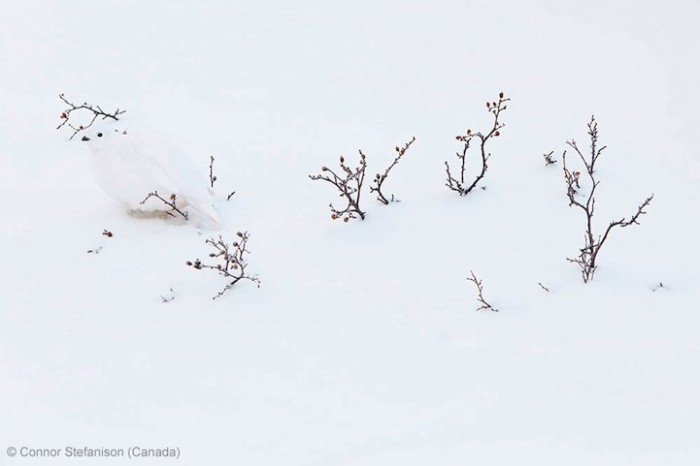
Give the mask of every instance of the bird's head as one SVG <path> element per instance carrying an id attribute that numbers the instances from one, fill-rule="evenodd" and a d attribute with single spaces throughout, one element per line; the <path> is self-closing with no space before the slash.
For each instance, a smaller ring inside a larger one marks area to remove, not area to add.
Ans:
<path id="1" fill-rule="evenodd" d="M 82 136 L 81 141 L 86 142 L 93 150 L 99 150 L 107 144 L 116 140 L 120 137 L 124 137 L 128 132 L 121 126 L 119 121 L 105 120 L 96 121 L 96 122 L 81 132 Z"/>

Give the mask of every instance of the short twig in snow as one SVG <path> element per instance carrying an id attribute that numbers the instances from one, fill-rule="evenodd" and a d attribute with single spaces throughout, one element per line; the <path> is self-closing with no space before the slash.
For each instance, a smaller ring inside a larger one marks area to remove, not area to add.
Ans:
<path id="1" fill-rule="evenodd" d="M 188 219 L 188 212 L 184 211 L 177 207 L 176 203 L 177 199 L 176 193 L 171 194 L 168 200 L 159 195 L 157 191 L 152 191 L 154 192 L 149 193 L 144 200 L 139 203 L 143 206 L 148 200 L 153 197 L 161 201 L 171 209 L 164 211 L 168 216 L 175 217 L 175 213 L 179 214 L 183 219 Z"/>
<path id="2" fill-rule="evenodd" d="M 538 285 L 545 291 L 549 293 L 550 291 L 550 289 L 542 284 L 541 282 L 538 282 Z"/>
<path id="3" fill-rule="evenodd" d="M 555 164 L 559 161 L 552 157 L 554 152 L 555 151 L 550 151 L 549 153 L 545 154 L 543 154 L 543 157 L 545 161 L 546 166 L 553 165 L 551 164 Z"/>
<path id="4" fill-rule="evenodd" d="M 477 277 L 476 276 L 473 271 L 470 271 L 472 277 L 467 277 L 467 280 L 474 283 L 477 288 L 478 294 L 477 299 L 481 306 L 476 310 L 488 309 L 494 312 L 499 312 L 498 309 L 494 308 L 491 304 L 486 301 L 483 295 L 483 287 L 482 280 Z"/>
<path id="5" fill-rule="evenodd" d="M 210 156 L 209 173 L 210 187 L 213 188 L 214 184 L 217 179 L 213 172 L 213 166 L 215 158 L 212 156 Z"/>
<path id="6" fill-rule="evenodd" d="M 103 248 L 105 246 L 101 245 L 97 247 L 92 249 L 88 249 L 87 253 L 92 254 L 99 254 Z M 108 238 L 112 238 L 113 237 L 113 233 L 107 229 L 103 229 L 103 232 L 100 234 Z"/>

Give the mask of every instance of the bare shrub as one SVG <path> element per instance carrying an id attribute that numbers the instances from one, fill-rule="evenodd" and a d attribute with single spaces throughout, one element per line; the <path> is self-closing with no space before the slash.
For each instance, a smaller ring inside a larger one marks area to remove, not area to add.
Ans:
<path id="1" fill-rule="evenodd" d="M 458 177 L 453 176 L 449 163 L 445 161 L 447 179 L 446 186 L 451 190 L 456 192 L 461 196 L 466 196 L 476 187 L 486 174 L 488 167 L 488 160 L 491 155 L 486 148 L 488 142 L 491 138 L 500 136 L 500 130 L 506 125 L 500 121 L 501 113 L 507 109 L 506 103 L 511 99 L 505 98 L 503 92 L 501 92 L 497 102 L 486 102 L 487 109 L 493 116 L 493 123 L 490 129 L 486 133 L 478 132 L 473 132 L 469 128 L 465 134 L 456 136 L 456 140 L 463 143 L 462 151 L 456 154 L 460 162 L 460 169 Z M 465 181 L 466 165 L 467 156 L 473 139 L 477 139 L 481 161 L 481 169 L 470 184 Z"/>
<path id="2" fill-rule="evenodd" d="M 648 207 L 653 199 L 653 194 L 644 200 L 629 219 L 625 217 L 615 221 L 610 222 L 602 234 L 595 234 L 593 225 L 596 203 L 596 189 L 600 183 L 595 174 L 595 165 L 606 146 L 598 147 L 598 132 L 597 123 L 593 115 L 587 126 L 590 139 L 590 149 L 585 155 L 580 149 L 574 140 L 567 142 L 568 146 L 574 150 L 584 165 L 588 179 L 587 194 L 584 193 L 581 184 L 581 171 L 571 171 L 567 165 L 566 151 L 562 154 L 563 170 L 567 197 L 569 201 L 569 206 L 576 207 L 582 211 L 586 219 L 586 226 L 584 247 L 580 249 L 577 258 L 566 258 L 569 262 L 577 264 L 580 268 L 583 280 L 586 284 L 592 280 L 598 264 L 598 255 L 603 245 L 609 237 L 610 232 L 617 227 L 625 228 L 638 222 L 640 216 L 647 213 L 644 209 Z"/>
<path id="3" fill-rule="evenodd" d="M 227 278 L 230 282 L 219 292 L 211 299 L 217 299 L 234 286 L 241 280 L 248 280 L 260 287 L 260 279 L 256 276 L 249 275 L 246 270 L 248 265 L 244 256 L 251 252 L 247 249 L 247 245 L 250 235 L 246 232 L 236 232 L 238 239 L 229 244 L 224 241 L 220 234 L 218 239 L 210 238 L 206 240 L 206 244 L 210 245 L 215 251 L 209 254 L 209 258 L 218 258 L 219 263 L 213 265 L 204 263 L 198 258 L 193 261 L 187 261 L 187 265 L 199 270 L 206 269 L 214 270 L 219 274 Z"/>
<path id="4" fill-rule="evenodd" d="M 360 201 L 367 163 L 365 154 L 359 150 L 360 160 L 358 164 L 354 169 L 347 165 L 343 156 L 339 157 L 340 172 L 337 173 L 333 170 L 325 166 L 321 167 L 321 173 L 317 175 L 309 175 L 309 179 L 326 181 L 336 187 L 339 193 L 339 197 L 343 198 L 347 204 L 343 209 L 338 209 L 334 207 L 333 203 L 328 204 L 331 210 L 331 218 L 335 220 L 341 218 L 346 222 L 353 218 L 359 216 L 361 220 L 365 219 L 365 213 L 360 207 Z"/>

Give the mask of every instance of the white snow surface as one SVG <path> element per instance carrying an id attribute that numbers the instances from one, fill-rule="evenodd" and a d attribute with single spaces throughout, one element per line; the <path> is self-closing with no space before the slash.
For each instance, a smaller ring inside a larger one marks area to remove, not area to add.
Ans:
<path id="1" fill-rule="evenodd" d="M 700 167 L 697 140 L 700 71 L 696 62 L 700 8 L 696 2 L 593 1 L 308 1 L 23 1 L 5 2 L 0 19 L 0 83 L 4 111 L 0 131 L 0 464 L 132 464 L 127 458 L 8 457 L 7 448 L 180 448 L 180 459 L 140 459 L 141 464 L 224 465 L 480 465 L 611 465 L 700 465 L 700 220 Z M 227 282 L 212 271 L 187 268 L 185 261 L 207 257 L 209 231 L 156 219 L 133 218 L 95 185 L 84 144 L 56 129 L 63 106 L 57 94 L 111 108 L 123 108 L 130 127 L 153 126 L 205 168 L 215 155 L 216 201 L 225 240 L 234 241 L 237 230 L 250 232 L 249 272 L 259 274 L 262 287 L 242 281 L 218 300 L 211 299 Z M 586 124 L 595 113 L 602 143 L 609 147 L 598 162 L 597 230 L 634 211 L 647 195 L 656 195 L 640 224 L 614 231 L 603 248 L 593 284 L 583 284 L 576 266 L 565 261 L 582 246 L 585 218 L 568 205 L 560 163 L 545 168 L 541 154 L 554 150 L 558 159 L 570 138 L 587 147 Z M 385 184 L 402 201 L 385 207 L 365 191 L 366 221 L 332 222 L 327 204 L 338 197 L 330 185 L 307 178 L 343 155 L 354 164 L 359 148 L 368 156 L 368 181 L 394 159 L 394 146 L 417 139 Z M 444 161 L 456 164 L 457 134 L 486 129 L 491 121 L 484 105 L 501 91 L 510 99 L 501 136 L 488 143 L 492 156 L 482 189 L 462 199 L 445 187 Z M 484 294 L 501 312 L 477 311 L 476 288 L 465 280 L 471 269 L 484 281 Z"/>

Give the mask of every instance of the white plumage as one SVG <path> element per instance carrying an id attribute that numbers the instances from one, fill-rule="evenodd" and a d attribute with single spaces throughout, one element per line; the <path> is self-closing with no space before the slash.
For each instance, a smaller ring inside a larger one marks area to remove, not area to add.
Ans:
<path id="1" fill-rule="evenodd" d="M 82 142 L 89 148 L 91 164 L 96 182 L 107 195 L 123 204 L 132 214 L 156 214 L 171 210 L 165 203 L 153 197 L 142 203 L 149 193 L 156 192 L 163 198 L 169 201 L 174 194 L 177 208 L 188 213 L 188 218 L 202 228 L 219 228 L 219 217 L 214 207 L 212 194 L 209 188 L 208 179 L 203 168 L 198 166 L 184 153 L 163 139 L 149 133 L 146 138 L 144 134 L 136 134 L 119 127 L 120 122 L 100 121 L 82 132 Z"/>

